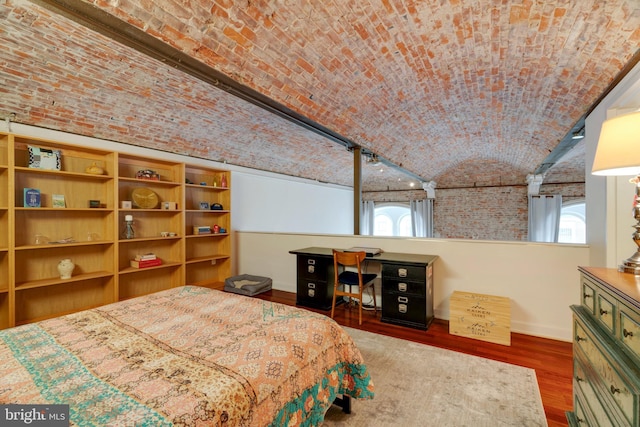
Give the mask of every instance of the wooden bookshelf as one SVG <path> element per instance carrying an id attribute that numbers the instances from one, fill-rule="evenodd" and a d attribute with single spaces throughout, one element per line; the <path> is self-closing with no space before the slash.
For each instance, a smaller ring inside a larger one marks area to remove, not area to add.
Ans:
<path id="1" fill-rule="evenodd" d="M 221 287 L 231 272 L 230 171 L 191 165 L 61 142 L 0 132 L 0 185 L 7 190 L 0 191 L 0 329 L 32 322 L 187 284 Z M 138 253 L 155 253 L 163 262 L 158 266 L 138 269 L 130 267 L 130 262 Z M 35 160 L 33 147 L 58 155 L 59 167 L 40 168 Z M 61 279 L 57 269 L 58 261 L 68 257 L 76 264 L 71 279 Z M 40 197 L 39 207 L 26 207 L 24 189 L 38 189 Z M 193 235 L 193 225 L 219 226 L 225 232 L 206 235 Z M 133 217 L 135 237 L 127 240 L 122 234 L 126 216 Z M 200 202 L 223 204 L 224 210 L 200 209 Z M 140 194 L 152 194 L 155 205 L 147 206 Z M 63 196 L 63 207 L 53 202 Z M 139 171 L 152 171 L 152 177 Z"/>

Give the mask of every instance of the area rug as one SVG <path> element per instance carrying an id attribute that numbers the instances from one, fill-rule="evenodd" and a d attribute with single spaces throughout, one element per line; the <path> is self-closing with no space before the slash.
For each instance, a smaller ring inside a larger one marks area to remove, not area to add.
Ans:
<path id="1" fill-rule="evenodd" d="M 359 347 L 373 379 L 375 387 L 375 399 L 366 401 L 352 400 L 352 413 L 347 415 L 334 406 L 327 412 L 323 426 L 352 426 L 356 427 L 399 426 L 451 427 L 456 426 L 482 427 L 511 426 L 547 426 L 535 372 L 531 369 L 439 348 L 350 328 L 345 328 Z"/>

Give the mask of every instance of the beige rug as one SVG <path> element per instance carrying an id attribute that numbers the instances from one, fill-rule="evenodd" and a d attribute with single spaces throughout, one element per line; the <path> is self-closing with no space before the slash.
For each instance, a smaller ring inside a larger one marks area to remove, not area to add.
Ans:
<path id="1" fill-rule="evenodd" d="M 389 426 L 411 427 L 416 426 L 452 427 L 457 426 L 481 427 L 514 426 L 522 427 L 547 425 L 534 370 L 518 366 L 349 328 L 345 328 L 354 339 L 361 351 L 373 379 L 376 395 L 373 400 L 366 401 L 352 399 L 352 413 L 348 415 L 343 413 L 335 406 L 328 411 L 323 426 L 360 426 L 364 427 Z"/>

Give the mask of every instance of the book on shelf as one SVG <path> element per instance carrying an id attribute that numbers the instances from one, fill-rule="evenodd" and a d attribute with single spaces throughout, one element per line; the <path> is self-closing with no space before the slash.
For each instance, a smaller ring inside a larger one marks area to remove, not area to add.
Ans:
<path id="1" fill-rule="evenodd" d="M 24 207 L 37 207 L 37 208 L 41 207 L 41 194 L 39 189 L 31 188 L 23 188 L 24 198 Z"/>
<path id="2" fill-rule="evenodd" d="M 210 226 L 193 226 L 193 234 L 196 235 L 206 234 L 210 234 L 212 233 L 211 228 Z"/>
<path id="3" fill-rule="evenodd" d="M 150 260 L 148 260 L 136 261 L 138 260 L 131 260 L 130 263 L 131 267 L 136 268 L 143 268 L 157 266 L 162 265 L 162 260 L 158 258 Z"/>
<path id="4" fill-rule="evenodd" d="M 157 257 L 155 254 L 151 253 L 148 253 L 144 254 L 138 254 L 135 256 L 135 260 L 138 261 L 154 260 L 158 258 Z"/>

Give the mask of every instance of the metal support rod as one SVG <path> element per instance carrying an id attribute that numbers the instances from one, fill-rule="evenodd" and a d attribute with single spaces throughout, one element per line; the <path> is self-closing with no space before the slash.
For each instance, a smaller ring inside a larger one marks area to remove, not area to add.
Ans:
<path id="1" fill-rule="evenodd" d="M 354 218 L 354 235 L 360 235 L 360 224 L 362 200 L 362 162 L 361 147 L 357 146 L 352 150 L 353 156 L 353 161 L 354 181 L 353 185 L 354 191 L 353 190 L 354 212 L 353 211 Z"/>

